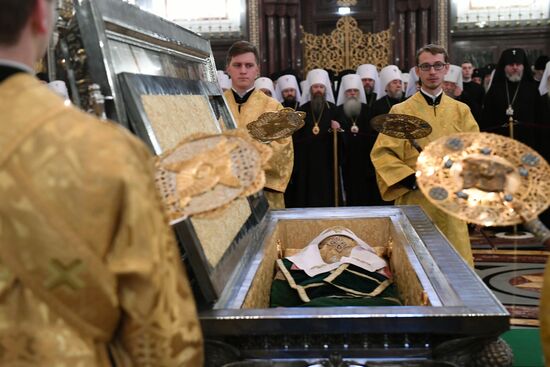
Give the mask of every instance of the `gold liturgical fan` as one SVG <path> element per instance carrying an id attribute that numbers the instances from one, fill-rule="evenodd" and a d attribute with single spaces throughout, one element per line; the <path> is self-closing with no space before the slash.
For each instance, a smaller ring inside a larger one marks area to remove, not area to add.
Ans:
<path id="1" fill-rule="evenodd" d="M 408 139 L 415 148 L 421 153 L 422 149 L 415 140 L 417 139 L 424 138 L 430 134 L 432 130 L 431 126 L 425 121 L 414 116 L 403 114 L 383 114 L 373 118 L 370 123 L 373 129 L 378 132 L 395 138 L 404 139 Z"/>
<path id="2" fill-rule="evenodd" d="M 507 226 L 537 220 L 537 216 L 550 205 L 550 166 L 540 155 L 529 147 L 515 140 L 498 135 L 487 133 L 460 133 L 441 138 L 429 144 L 419 156 L 417 162 L 417 182 L 424 195 L 436 206 L 452 215 L 469 222 L 485 226 Z"/>
<path id="3" fill-rule="evenodd" d="M 301 111 L 296 111 L 291 108 L 283 108 L 282 110 L 275 112 L 267 112 L 262 114 L 257 120 L 252 122 L 247 125 L 247 128 L 251 136 L 262 142 L 268 142 L 288 137 L 292 135 L 296 131 L 304 126 L 306 113 Z"/>
<path id="4" fill-rule="evenodd" d="M 185 139 L 174 148 L 167 151 L 157 158 L 156 165 L 156 183 L 162 198 L 165 209 L 172 223 L 182 220 L 191 215 L 200 215 L 213 214 L 223 210 L 236 199 L 251 195 L 262 189 L 265 183 L 264 166 L 271 155 L 271 149 L 249 137 L 245 133 L 230 131 L 223 134 L 210 135 L 204 134 L 199 134 Z"/>

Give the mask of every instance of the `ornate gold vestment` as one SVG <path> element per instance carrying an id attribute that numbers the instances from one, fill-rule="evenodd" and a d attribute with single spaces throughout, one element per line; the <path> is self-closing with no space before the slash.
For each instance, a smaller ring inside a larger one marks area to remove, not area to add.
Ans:
<path id="1" fill-rule="evenodd" d="M 202 338 L 192 294 L 180 262 L 180 256 L 154 187 L 152 158 L 145 146 L 123 129 L 111 123 L 105 123 L 64 104 L 62 100 L 29 75 L 17 74 L 0 84 L 0 109 L 2 116 L 0 127 L 0 307 L 0 366 L 111 366 L 108 354 L 109 350 L 118 366 L 202 366 Z"/>
<path id="2" fill-rule="evenodd" d="M 272 209 L 280 208 L 284 208 L 284 198 L 283 196 L 292 173 L 294 157 L 292 141 L 292 137 L 288 137 L 270 142 L 269 145 L 273 150 L 273 154 L 271 158 L 268 162 L 269 167 L 265 170 L 266 176 L 266 182 L 265 187 L 271 191 L 264 192 Z M 258 119 L 263 112 L 277 111 L 283 108 L 279 102 L 258 90 L 254 90 L 246 103 L 242 104 L 239 113 L 239 107 L 233 95 L 232 90 L 227 90 L 224 94 L 238 127 L 246 131 L 246 126 L 250 123 Z"/>
<path id="3" fill-rule="evenodd" d="M 408 140 L 393 138 L 380 133 L 371 152 L 372 162 L 376 170 L 377 182 L 382 198 L 387 201 L 395 200 L 395 205 L 420 205 L 437 226 L 447 237 L 456 249 L 469 264 L 473 267 L 473 261 L 468 232 L 466 223 L 447 214 L 430 203 L 426 197 L 418 190 L 413 191 L 398 183 L 408 176 L 415 173 L 416 162 L 419 153 Z M 416 141 L 422 147 L 443 136 L 459 132 L 478 132 L 479 128 L 468 107 L 462 103 L 443 95 L 440 104 L 436 107 L 428 105 L 421 93 L 418 92 L 404 102 L 393 106 L 390 113 L 413 115 L 428 122 L 432 128 L 432 133 L 426 137 Z"/>

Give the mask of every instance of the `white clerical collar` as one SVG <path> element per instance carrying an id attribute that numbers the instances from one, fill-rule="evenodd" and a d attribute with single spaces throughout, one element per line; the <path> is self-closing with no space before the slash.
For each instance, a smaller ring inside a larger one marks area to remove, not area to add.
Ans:
<path id="1" fill-rule="evenodd" d="M 353 232 L 348 229 L 340 228 L 342 229 L 327 229 L 314 239 L 303 250 L 296 254 L 286 258 L 293 263 L 300 269 L 306 272 L 308 276 L 312 277 L 325 272 L 333 270 L 344 264 L 352 264 L 362 268 L 368 271 L 374 272 L 387 266 L 387 262 L 377 255 L 372 247 L 356 236 Z M 342 256 L 339 261 L 332 263 L 325 263 L 321 256 L 319 248 L 319 244 L 326 238 L 335 235 L 342 235 L 353 239 L 358 245 L 351 250 L 350 256 Z"/>
<path id="2" fill-rule="evenodd" d="M 0 59 L 0 66 L 6 66 L 18 69 L 20 69 L 25 72 L 29 73 L 33 75 L 35 74 L 35 72 L 32 68 L 25 64 L 17 61 L 6 59 Z"/>
<path id="3" fill-rule="evenodd" d="M 243 93 L 242 94 L 237 91 L 236 89 L 232 87 L 231 89 L 240 97 L 242 98 L 248 93 L 256 87 L 254 86 L 251 87 L 251 88 L 247 90 Z"/>
<path id="4" fill-rule="evenodd" d="M 421 91 L 427 96 L 431 97 L 434 102 L 443 92 L 443 91 L 441 88 L 439 91 L 436 95 L 433 95 L 425 90 L 421 87 Z"/>

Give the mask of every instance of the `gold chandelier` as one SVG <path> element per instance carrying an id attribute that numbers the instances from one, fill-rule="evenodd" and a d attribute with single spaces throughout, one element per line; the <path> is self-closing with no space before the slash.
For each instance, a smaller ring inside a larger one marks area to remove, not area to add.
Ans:
<path id="1" fill-rule="evenodd" d="M 337 3 L 338 6 L 342 7 L 346 7 L 355 6 L 357 4 L 357 0 L 338 0 Z"/>

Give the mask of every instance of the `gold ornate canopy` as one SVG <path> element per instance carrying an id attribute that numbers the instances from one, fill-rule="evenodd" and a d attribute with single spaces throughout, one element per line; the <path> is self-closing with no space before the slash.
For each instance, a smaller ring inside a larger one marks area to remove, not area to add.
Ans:
<path id="1" fill-rule="evenodd" d="M 313 69 L 318 68 L 328 69 L 333 71 L 337 74 L 344 70 L 351 69 L 355 70 L 360 64 L 370 63 L 375 65 L 380 69 L 389 64 L 391 53 L 391 44 L 392 39 L 391 28 L 377 33 L 364 33 L 358 26 L 357 21 L 352 17 L 346 16 L 339 19 L 334 30 L 328 35 L 315 35 L 310 33 L 304 32 L 302 27 L 302 41 L 304 52 L 304 74 Z"/>

